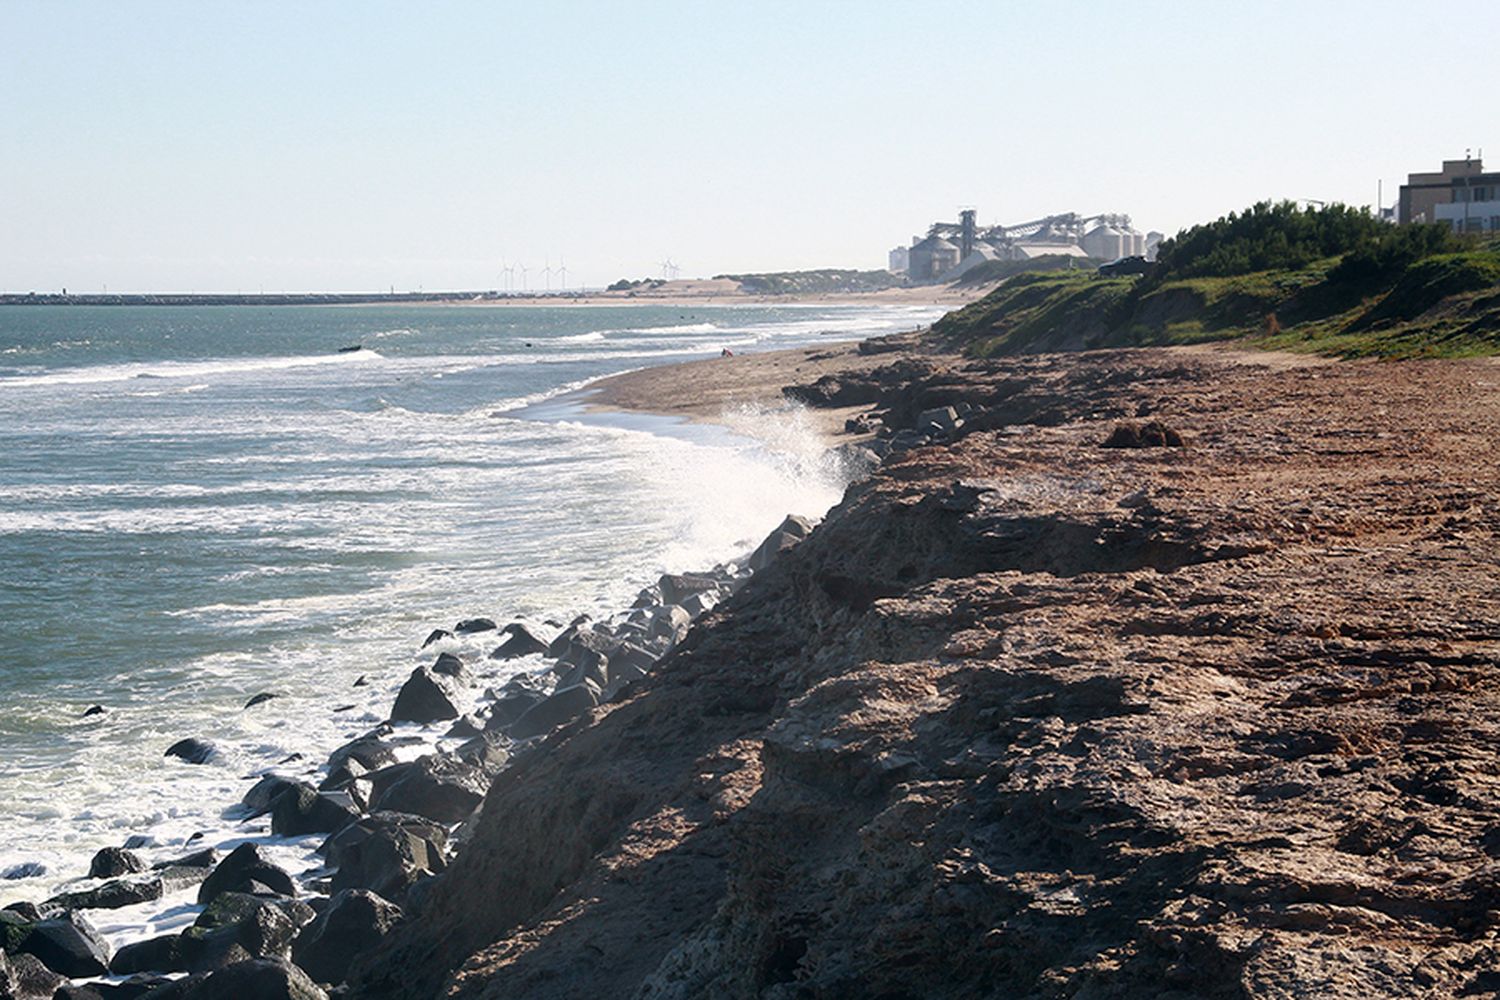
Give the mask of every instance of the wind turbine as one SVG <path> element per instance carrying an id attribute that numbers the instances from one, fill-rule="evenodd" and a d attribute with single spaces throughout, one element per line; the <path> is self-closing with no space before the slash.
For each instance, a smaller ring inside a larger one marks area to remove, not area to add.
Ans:
<path id="1" fill-rule="evenodd" d="M 560 277 L 560 284 L 561 290 L 566 291 L 566 285 L 567 269 L 561 257 L 560 258 L 558 270 Z"/>
<path id="2" fill-rule="evenodd" d="M 552 270 L 550 263 L 550 254 L 546 258 L 546 263 L 542 272 L 544 277 L 545 287 L 548 292 L 550 292 L 550 281 Z"/>

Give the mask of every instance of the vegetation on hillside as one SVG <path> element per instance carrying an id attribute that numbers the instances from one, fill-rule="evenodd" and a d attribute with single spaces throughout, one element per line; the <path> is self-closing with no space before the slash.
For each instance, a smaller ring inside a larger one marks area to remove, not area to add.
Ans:
<path id="1" fill-rule="evenodd" d="M 1440 226 L 1393 226 L 1339 204 L 1306 211 L 1290 203 L 1264 204 L 1185 231 L 1162 243 L 1157 269 L 1142 278 L 1110 278 L 1091 273 L 1020 274 L 1007 280 L 984 298 L 941 319 L 933 334 L 976 355 L 1193 342 L 1241 338 L 1260 346 L 1354 356 L 1451 356 L 1500 353 L 1500 244 L 1461 237 Z"/>
<path id="2" fill-rule="evenodd" d="M 716 274 L 714 279 L 729 279 L 739 282 L 743 291 L 752 294 L 778 295 L 787 294 L 821 294 L 841 292 L 870 292 L 901 285 L 904 277 L 884 270 L 822 269 L 818 270 L 749 274 Z"/>
<path id="3" fill-rule="evenodd" d="M 1081 259 L 1063 254 L 1049 254 L 1026 260 L 992 260 L 975 266 L 958 278 L 953 284 L 959 287 L 971 287 L 999 281 L 1017 274 L 1033 272 L 1050 272 L 1076 270 L 1094 271 L 1102 261 L 1085 258 Z"/>

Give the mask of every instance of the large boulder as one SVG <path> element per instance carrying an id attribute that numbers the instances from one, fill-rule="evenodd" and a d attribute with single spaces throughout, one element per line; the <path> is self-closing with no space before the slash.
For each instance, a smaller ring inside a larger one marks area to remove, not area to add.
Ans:
<path id="1" fill-rule="evenodd" d="M 283 791 L 271 805 L 272 833 L 283 836 L 295 836 L 313 833 L 332 833 L 358 817 L 360 813 L 347 793 L 338 791 L 320 792 L 309 784 L 299 782 Z"/>
<path id="2" fill-rule="evenodd" d="M 200 886 L 197 900 L 199 904 L 207 904 L 220 894 L 226 892 L 252 892 L 263 889 L 289 897 L 297 895 L 291 875 L 267 858 L 256 844 L 245 843 L 236 848 L 210 873 Z"/>
<path id="3" fill-rule="evenodd" d="M 669 574 L 661 576 L 657 585 L 663 596 L 663 604 L 681 604 L 689 596 L 718 589 L 720 582 L 712 576 L 695 574 Z"/>
<path id="4" fill-rule="evenodd" d="M 215 757 L 218 752 L 216 747 L 210 742 L 191 738 L 176 741 L 165 751 L 164 756 L 170 756 L 179 758 L 190 764 L 205 764 Z"/>
<path id="5" fill-rule="evenodd" d="M 388 812 L 377 812 L 356 822 L 329 838 L 320 849 L 335 871 L 332 882 L 333 892 L 351 888 L 368 889 L 387 899 L 401 900 L 410 886 L 422 878 L 442 872 L 446 866 L 444 855 L 448 842 L 448 832 L 444 825 L 422 817 Z"/>
<path id="6" fill-rule="evenodd" d="M 459 706 L 460 701 L 459 686 L 454 679 L 419 666 L 413 672 L 398 694 L 390 716 L 392 721 L 408 721 L 422 724 L 457 718 L 461 713 Z"/>
<path id="7" fill-rule="evenodd" d="M 503 660 L 516 658 L 528 655 L 541 654 L 547 652 L 548 644 L 521 623 L 516 622 L 508 625 L 502 630 L 502 634 L 507 634 L 508 638 L 490 653 L 490 658 Z"/>
<path id="8" fill-rule="evenodd" d="M 525 739 L 544 734 L 584 713 L 599 704 L 601 691 L 594 683 L 586 680 L 569 687 L 561 688 L 546 699 L 530 709 L 510 726 L 508 732 L 514 739 Z"/>
<path id="9" fill-rule="evenodd" d="M 123 945 L 114 954 L 110 961 L 109 970 L 112 975 L 130 975 L 143 972 L 156 972 L 163 973 L 185 971 L 186 967 L 181 948 L 183 938 L 178 934 L 168 934 Z"/>
<path id="10" fill-rule="evenodd" d="M 308 905 L 295 900 L 233 892 L 220 893 L 181 935 L 180 952 L 189 971 L 208 971 L 231 963 L 239 953 L 238 948 L 251 957 L 286 957 L 290 952 L 291 944 L 299 930 L 313 919 L 314 913 Z"/>
<path id="11" fill-rule="evenodd" d="M 453 630 L 455 634 L 462 635 L 494 630 L 497 626 L 493 620 L 483 617 L 478 617 L 458 622 Z"/>
<path id="12" fill-rule="evenodd" d="M 361 889 L 345 889 L 334 895 L 327 908 L 299 934 L 293 945 L 293 960 L 316 981 L 335 984 L 342 982 L 352 961 L 360 954 L 376 947 L 402 916 L 402 908 L 369 891 Z"/>
<path id="13" fill-rule="evenodd" d="M 242 797 L 241 802 L 249 811 L 249 817 L 259 816 L 269 811 L 273 802 L 286 791 L 297 786 L 297 781 L 273 774 L 265 774 Z"/>
<path id="14" fill-rule="evenodd" d="M 106 847 L 95 854 L 90 863 L 89 878 L 113 878 L 146 870 L 146 864 L 132 852 L 122 848 Z"/>
<path id="15" fill-rule="evenodd" d="M 543 691 L 531 689 L 508 692 L 492 704 L 485 726 L 486 732 L 497 732 L 507 728 L 534 706 L 545 700 L 547 696 Z"/>
<path id="16" fill-rule="evenodd" d="M 60 894 L 42 902 L 41 909 L 45 912 L 88 909 L 115 909 L 160 899 L 165 891 L 163 877 L 157 875 L 149 878 L 129 879 L 114 879 L 94 888 Z"/>
<path id="17" fill-rule="evenodd" d="M 418 815 L 444 823 L 457 823 L 469 815 L 479 804 L 488 788 L 489 780 L 482 770 L 472 764 L 445 754 L 433 754 L 421 758 L 403 770 L 399 777 L 372 800 L 372 809 Z"/>
<path id="18" fill-rule="evenodd" d="M 65 986 L 67 979 L 50 969 L 34 956 L 22 953 L 8 956 L 4 951 L 0 951 L 0 1000 L 51 1000 L 57 990 Z"/>
<path id="19" fill-rule="evenodd" d="M 273 959 L 252 959 L 226 966 L 197 981 L 181 993 L 180 1000 L 327 1000 L 327 994 L 301 970 L 285 961 Z"/>
<path id="20" fill-rule="evenodd" d="M 786 519 L 774 530 L 767 537 L 749 558 L 746 563 L 752 571 L 759 572 L 767 566 L 783 551 L 796 545 L 810 534 L 814 526 L 814 521 L 797 515 L 788 515 Z"/>
<path id="21" fill-rule="evenodd" d="M 69 977 L 86 977 L 102 975 L 108 971 L 110 952 L 108 944 L 81 914 L 69 912 L 59 916 L 20 926 L 7 927 L 8 950 L 33 956 L 54 972 Z"/>
<path id="22" fill-rule="evenodd" d="M 396 762 L 397 758 L 393 743 L 387 739 L 394 732 L 389 725 L 382 724 L 369 732 L 357 737 L 333 751 L 328 760 L 330 775 L 347 761 L 354 760 L 366 770 L 376 770 Z"/>

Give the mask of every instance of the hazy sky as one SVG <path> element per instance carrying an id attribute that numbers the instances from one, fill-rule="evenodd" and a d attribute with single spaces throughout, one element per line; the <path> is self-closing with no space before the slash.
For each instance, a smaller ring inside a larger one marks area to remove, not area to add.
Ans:
<path id="1" fill-rule="evenodd" d="M 827 266 L 881 267 L 889 248 L 971 204 L 982 222 L 1016 222 L 1059 211 L 1130 213 L 1141 230 L 1174 231 L 1268 197 L 1373 203 L 1380 179 L 1389 204 L 1403 175 L 1486 146 L 1499 167 L 1500 3 L 1250 2 L 1014 2 L 456 3 L 2 2 L 0 9 L 0 290 L 348 290 L 498 287 L 500 260 L 527 263 L 538 288 L 544 263 L 565 260 L 570 286 L 654 273 L 669 254 L 687 275 Z"/>

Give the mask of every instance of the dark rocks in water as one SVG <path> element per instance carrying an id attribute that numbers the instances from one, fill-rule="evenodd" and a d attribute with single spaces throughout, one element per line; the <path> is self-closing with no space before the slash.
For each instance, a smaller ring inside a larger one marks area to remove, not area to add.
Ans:
<path id="1" fill-rule="evenodd" d="M 67 979 L 50 969 L 34 956 L 22 953 L 9 955 L 0 950 L 0 997 L 4 1000 L 51 1000 L 59 989 L 67 985 Z"/>
<path id="2" fill-rule="evenodd" d="M 35 904 L 27 901 L 18 901 L 7 905 L 1 910 L 0 914 L 7 913 L 15 915 L 25 922 L 34 922 L 42 919 L 43 915 Z"/>
<path id="3" fill-rule="evenodd" d="M 279 693 L 271 692 L 260 692 L 248 699 L 243 708 L 248 709 L 257 705 L 262 704 L 270 700 L 280 697 Z"/>
<path id="4" fill-rule="evenodd" d="M 657 585 L 663 596 L 663 604 L 679 604 L 690 595 L 716 590 L 720 582 L 711 576 L 692 574 L 668 574 L 660 577 Z"/>
<path id="5" fill-rule="evenodd" d="M 1123 421 L 1116 424 L 1108 438 L 1099 445 L 1105 448 L 1123 448 L 1180 447 L 1184 445 L 1184 440 L 1179 432 L 1158 420 L 1153 420 L 1143 423 L 1132 421 Z"/>
<path id="6" fill-rule="evenodd" d="M 366 767 L 353 757 L 346 757 L 337 766 L 330 768 L 329 772 L 318 786 L 320 790 L 333 790 L 346 788 L 355 779 L 369 773 L 371 769 Z"/>
<path id="7" fill-rule="evenodd" d="M 159 842 L 154 836 L 139 834 L 134 834 L 127 838 L 123 845 L 124 849 L 132 851 L 142 848 L 159 846 Z"/>
<path id="8" fill-rule="evenodd" d="M 113 878 L 123 875 L 145 871 L 147 867 L 145 863 L 131 851 L 123 848 L 107 847 L 97 852 L 90 861 L 89 878 Z"/>
<path id="9" fill-rule="evenodd" d="M 249 816 L 253 818 L 269 811 L 273 802 L 286 791 L 297 786 L 298 782 L 275 774 L 265 774 L 242 797 L 241 802 L 249 811 Z"/>
<path id="10" fill-rule="evenodd" d="M 648 626 L 647 637 L 653 639 L 664 639 L 670 644 L 678 643 L 691 625 L 691 616 L 682 606 L 670 605 L 653 610 Z"/>
<path id="11" fill-rule="evenodd" d="M 360 813 L 346 794 L 338 791 L 321 792 L 309 784 L 298 782 L 278 795 L 270 807 L 272 833 L 283 836 L 297 836 L 312 833 L 332 833 L 358 817 Z"/>
<path id="12" fill-rule="evenodd" d="M 488 778 L 492 779 L 510 761 L 509 741 L 495 733 L 482 733 L 467 741 L 453 751 L 453 755 L 460 760 L 477 768 Z"/>
<path id="13" fill-rule="evenodd" d="M 315 917 L 311 907 L 295 900 L 271 898 L 236 892 L 226 892 L 216 896 L 188 929 L 183 932 L 180 950 L 189 971 L 205 971 L 225 965 L 238 948 L 253 957 L 286 957 L 289 953 L 292 942 L 299 930 Z"/>
<path id="14" fill-rule="evenodd" d="M 467 739 L 478 735 L 484 731 L 484 720 L 472 714 L 464 714 L 443 734 L 447 738 L 460 738 Z"/>
<path id="15" fill-rule="evenodd" d="M 422 649 L 430 645 L 443 639 L 449 638 L 453 638 L 453 633 L 446 629 L 439 628 L 431 631 L 422 644 Z"/>
<path id="16" fill-rule="evenodd" d="M 688 596 L 679 604 L 694 620 L 705 613 L 718 603 L 718 592 L 714 590 L 697 593 Z"/>
<path id="17" fill-rule="evenodd" d="M 545 700 L 546 696 L 543 692 L 534 690 L 521 690 L 504 695 L 491 706 L 490 717 L 486 720 L 485 731 L 490 732 L 505 729 L 526 713 L 529 709 Z"/>
<path id="18" fill-rule="evenodd" d="M 376 947 L 403 914 L 401 908 L 375 893 L 361 889 L 345 889 L 334 895 L 325 910 L 299 934 L 293 945 L 292 959 L 316 981 L 336 984 L 343 981 L 354 958 Z"/>
<path id="19" fill-rule="evenodd" d="M 600 689 L 589 680 L 569 687 L 562 688 L 523 714 L 509 729 L 510 735 L 517 739 L 525 739 L 546 733 L 588 711 L 599 704 Z"/>
<path id="20" fill-rule="evenodd" d="M 403 770 L 400 776 L 372 800 L 372 808 L 377 811 L 407 813 L 450 824 L 463 820 L 478 806 L 488 788 L 488 777 L 474 765 L 444 754 L 433 754 L 421 758 Z"/>
<path id="21" fill-rule="evenodd" d="M 175 743 L 165 751 L 164 756 L 172 756 L 177 757 L 191 764 L 205 764 L 217 754 L 217 748 L 211 743 L 193 738 L 186 738 Z"/>
<path id="22" fill-rule="evenodd" d="M 159 870 L 171 868 L 206 868 L 210 869 L 217 865 L 220 859 L 218 851 L 212 848 L 207 848 L 172 860 L 160 862 L 152 866 L 153 870 Z"/>
<path id="23" fill-rule="evenodd" d="M 109 971 L 115 975 L 130 975 L 142 972 L 171 972 L 186 971 L 186 965 L 181 951 L 182 939 L 179 934 L 169 934 L 127 944 L 121 947 L 110 960 Z"/>
<path id="24" fill-rule="evenodd" d="M 85 718 L 100 715 L 106 713 L 107 710 L 101 705 L 93 705 L 84 711 L 81 717 Z"/>
<path id="25" fill-rule="evenodd" d="M 417 667 L 401 689 L 391 712 L 391 721 L 405 721 L 425 723 L 457 718 L 461 714 L 458 705 L 460 699 L 456 683 L 449 677 L 434 673 L 426 667 Z"/>
<path id="26" fill-rule="evenodd" d="M 136 1000 L 149 996 L 157 998 L 160 994 L 156 992 L 172 985 L 172 980 L 164 976 L 152 974 L 138 974 L 117 983 L 98 981 L 86 984 L 71 984 L 59 988 L 51 1000 Z"/>
<path id="27" fill-rule="evenodd" d="M 207 904 L 223 892 L 245 892 L 256 882 L 276 893 L 290 897 L 296 896 L 296 889 L 289 874 L 269 860 L 255 844 L 245 843 L 236 848 L 210 874 L 201 885 L 197 897 L 198 904 Z"/>
<path id="28" fill-rule="evenodd" d="M 362 675 L 354 681 L 352 687 L 361 687 L 368 686 L 369 682 L 366 676 Z"/>
<path id="29" fill-rule="evenodd" d="M 60 894 L 45 901 L 40 908 L 45 912 L 55 912 L 60 910 L 115 909 L 160 899 L 164 894 L 163 878 L 159 877 L 133 880 L 115 879 L 95 888 Z"/>
<path id="30" fill-rule="evenodd" d="M 336 749 L 331 753 L 328 762 L 330 772 L 341 765 L 345 760 L 355 760 L 367 770 L 374 770 L 394 762 L 397 759 L 393 749 L 384 739 L 394 731 L 387 725 L 381 725 L 375 729 L 356 738 Z"/>
<path id="31" fill-rule="evenodd" d="M 445 825 L 421 817 L 387 812 L 377 812 L 352 824 L 329 838 L 319 849 L 335 869 L 332 888 L 335 892 L 352 888 L 368 889 L 387 899 L 401 900 L 410 886 L 423 877 L 442 872 L 446 866 L 444 855 L 448 842 L 448 831 Z"/>
<path id="32" fill-rule="evenodd" d="M 69 912 L 59 916 L 16 927 L 7 928 L 6 935 L 9 950 L 34 956 L 49 969 L 64 976 L 76 978 L 104 975 L 107 971 L 110 953 L 108 944 L 81 914 Z"/>
<path id="33" fill-rule="evenodd" d="M 659 585 L 653 584 L 640 591 L 632 605 L 632 609 L 642 609 L 660 605 L 665 602 Z"/>
<path id="34" fill-rule="evenodd" d="M 170 1000 L 275 1000 L 327 1000 L 328 995 L 297 967 L 281 959 L 250 959 L 223 967 L 189 986 L 178 996 L 172 996 Z"/>
<path id="35" fill-rule="evenodd" d="M 770 564 L 780 552 L 797 544 L 810 534 L 814 526 L 814 522 L 798 515 L 788 515 L 777 528 L 773 530 L 749 558 L 746 565 L 753 571 L 758 572 Z"/>
<path id="36" fill-rule="evenodd" d="M 458 656 L 446 652 L 440 654 L 431 666 L 432 672 L 446 676 L 466 685 L 472 683 L 472 679 L 463 662 Z"/>
<path id="37" fill-rule="evenodd" d="M 0 879 L 11 881 L 37 877 L 45 874 L 48 870 L 46 866 L 39 862 L 22 862 L 10 866 L 0 871 Z"/>
<path id="38" fill-rule="evenodd" d="M 503 630 L 509 637 L 489 654 L 490 658 L 502 660 L 518 658 L 522 656 L 545 653 L 549 645 L 520 623 L 512 623 Z"/>
<path id="39" fill-rule="evenodd" d="M 477 618 L 462 620 L 455 625 L 454 634 L 462 635 L 495 630 L 497 626 L 495 622 L 489 618 L 477 617 Z"/>

